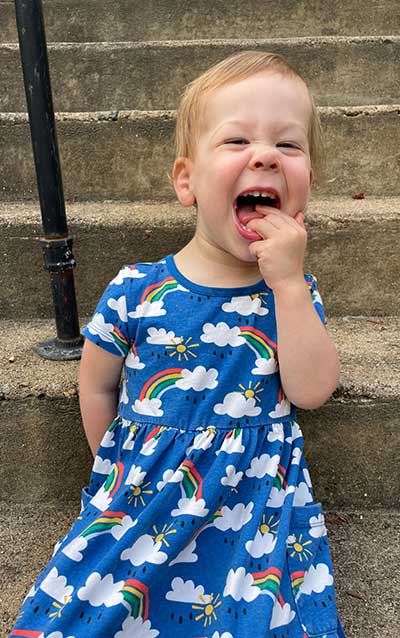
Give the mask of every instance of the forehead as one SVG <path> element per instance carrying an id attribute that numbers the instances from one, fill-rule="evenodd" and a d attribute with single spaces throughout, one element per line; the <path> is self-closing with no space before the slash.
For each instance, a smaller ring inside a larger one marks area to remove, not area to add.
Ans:
<path id="1" fill-rule="evenodd" d="M 262 71 L 246 78 L 231 82 L 210 91 L 202 97 L 202 103 L 200 129 L 200 134 L 206 131 L 210 131 L 226 123 L 237 122 L 250 125 L 254 124 L 258 125 L 274 123 L 278 125 L 290 123 L 304 127 L 308 130 L 311 112 L 311 103 L 308 90 L 302 79 L 297 76 L 287 75 L 270 71 Z"/>

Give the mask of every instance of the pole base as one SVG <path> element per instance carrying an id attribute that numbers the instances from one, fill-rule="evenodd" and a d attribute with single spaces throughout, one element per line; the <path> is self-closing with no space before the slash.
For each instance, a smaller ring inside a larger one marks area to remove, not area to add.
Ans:
<path id="1" fill-rule="evenodd" d="M 35 351 L 43 358 L 51 360 L 64 361 L 73 360 L 77 360 L 81 358 L 83 343 L 83 337 L 77 338 L 79 339 L 68 341 L 62 341 L 57 338 L 53 338 L 42 342 L 35 347 Z"/>

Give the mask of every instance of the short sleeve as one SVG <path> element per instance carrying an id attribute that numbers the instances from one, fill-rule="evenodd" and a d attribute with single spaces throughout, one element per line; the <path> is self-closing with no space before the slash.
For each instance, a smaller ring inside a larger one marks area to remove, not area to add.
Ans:
<path id="1" fill-rule="evenodd" d="M 82 331 L 83 336 L 102 348 L 113 354 L 124 358 L 128 353 L 130 346 L 130 341 L 128 329 L 128 320 L 126 299 L 124 281 L 124 275 L 126 267 L 120 270 L 118 274 L 109 284 L 106 288 L 98 304 L 91 320 Z"/>
<path id="2" fill-rule="evenodd" d="M 322 300 L 319 292 L 317 286 L 317 279 L 314 275 L 310 274 L 306 274 L 305 279 L 310 289 L 311 296 L 315 309 L 319 316 L 323 324 L 326 325 L 327 322 Z"/>

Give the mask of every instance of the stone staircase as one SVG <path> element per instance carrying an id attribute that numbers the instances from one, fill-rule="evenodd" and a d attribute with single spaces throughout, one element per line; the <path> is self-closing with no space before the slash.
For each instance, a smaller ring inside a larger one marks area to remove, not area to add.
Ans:
<path id="1" fill-rule="evenodd" d="M 247 0 L 198 0 L 195 7 L 186 0 L 150 0 L 145 4 L 129 0 L 43 0 L 69 226 L 78 263 L 75 276 L 82 325 L 93 310 L 103 288 L 123 263 L 153 259 L 178 250 L 193 234 L 193 215 L 176 204 L 170 180 L 174 110 L 182 86 L 205 68 L 235 50 L 253 48 L 283 52 L 309 81 L 318 102 L 326 135 L 327 172 L 325 182 L 317 185 L 308 213 L 309 247 L 307 269 L 317 274 L 330 321 L 328 327 L 338 345 L 342 364 L 341 384 L 333 399 L 319 410 L 299 415 L 306 438 L 306 450 L 316 492 L 326 508 L 336 570 L 339 609 L 349 638 L 393 638 L 400 635 L 399 589 L 395 576 L 400 560 L 400 417 L 400 253 L 400 96 L 399 92 L 400 6 L 397 0 L 331 0 Z M 77 363 L 59 363 L 40 360 L 32 349 L 36 343 L 55 334 L 48 276 L 43 270 L 40 245 L 41 226 L 14 17 L 14 2 L 0 0 L 0 432 L 2 443 L 0 454 L 0 636 L 6 636 L 27 588 L 50 555 L 52 546 L 77 514 L 80 491 L 90 472 L 90 456 L 81 427 L 77 395 Z"/>

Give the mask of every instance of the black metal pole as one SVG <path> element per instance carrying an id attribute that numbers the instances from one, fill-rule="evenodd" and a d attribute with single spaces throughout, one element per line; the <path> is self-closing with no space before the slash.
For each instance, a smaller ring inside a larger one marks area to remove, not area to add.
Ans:
<path id="1" fill-rule="evenodd" d="M 17 26 L 31 134 L 44 234 L 42 241 L 45 269 L 49 272 L 55 312 L 57 337 L 39 344 L 36 349 L 41 356 L 51 359 L 75 359 L 80 357 L 83 340 L 80 333 L 73 274 L 73 269 L 76 265 L 72 252 L 72 239 L 68 234 L 60 164 L 50 81 L 42 4 L 41 0 L 15 0 Z"/>

